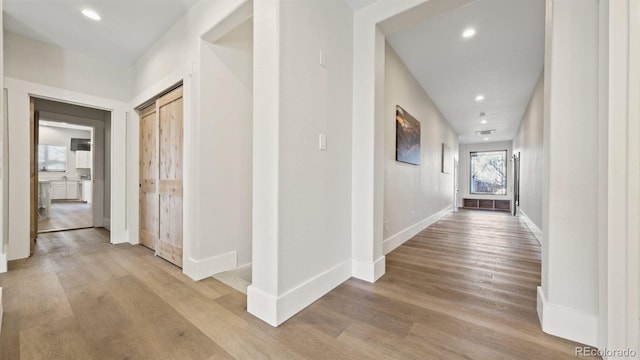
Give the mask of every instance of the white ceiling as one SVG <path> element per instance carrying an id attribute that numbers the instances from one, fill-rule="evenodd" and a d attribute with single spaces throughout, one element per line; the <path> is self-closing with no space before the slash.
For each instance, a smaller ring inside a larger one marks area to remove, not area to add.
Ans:
<path id="1" fill-rule="evenodd" d="M 512 140 L 514 136 L 542 69 L 544 57 L 544 24 L 545 0 L 478 0 L 468 5 L 430 18 L 403 32 L 387 36 L 389 42 L 458 134 L 460 143 L 482 143 L 487 136 L 490 141 Z M 468 26 L 478 30 L 474 38 L 463 39 L 461 34 Z M 493 135 L 486 136 L 476 135 L 476 131 L 490 129 L 498 131 Z M 488 124 L 481 125 L 479 115 L 484 110 Z M 483 94 L 486 99 L 481 102 L 475 102 L 476 94 Z"/>
<path id="2" fill-rule="evenodd" d="M 96 58 L 117 64 L 132 64 L 182 16 L 197 0 L 3 0 L 3 14 L 4 28 L 9 31 Z M 84 17 L 80 12 L 85 8 L 91 8 L 100 14 L 102 20 L 97 22 Z"/>

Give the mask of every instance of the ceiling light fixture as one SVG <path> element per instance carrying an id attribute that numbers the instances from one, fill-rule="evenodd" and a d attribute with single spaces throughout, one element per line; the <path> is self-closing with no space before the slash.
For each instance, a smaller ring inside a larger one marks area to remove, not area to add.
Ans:
<path id="1" fill-rule="evenodd" d="M 473 28 L 468 28 L 463 31 L 462 36 L 464 38 L 469 38 L 473 37 L 476 33 L 476 30 Z"/>
<path id="2" fill-rule="evenodd" d="M 490 139 L 486 137 L 485 136 L 484 141 L 488 141 Z"/>
<path id="3" fill-rule="evenodd" d="M 90 19 L 97 21 L 101 20 L 101 19 L 100 15 L 96 12 L 90 9 L 83 9 L 82 12 L 83 15 Z"/>
<path id="4" fill-rule="evenodd" d="M 480 94 L 476 96 L 475 99 L 475 100 L 479 102 L 484 100 L 485 99 L 484 95 Z"/>
<path id="5" fill-rule="evenodd" d="M 486 124 L 487 122 L 487 120 L 486 119 L 482 119 L 481 122 L 481 124 Z"/>

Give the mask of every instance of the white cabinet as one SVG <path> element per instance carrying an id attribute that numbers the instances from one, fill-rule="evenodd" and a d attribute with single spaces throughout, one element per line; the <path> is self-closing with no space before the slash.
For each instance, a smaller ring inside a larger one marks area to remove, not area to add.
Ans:
<path id="1" fill-rule="evenodd" d="M 52 182 L 51 185 L 51 198 L 55 200 L 58 199 L 66 199 L 66 194 L 67 190 L 66 183 L 64 182 Z"/>
<path id="2" fill-rule="evenodd" d="M 79 189 L 80 183 L 78 182 L 67 182 L 66 189 L 66 199 L 79 199 L 80 195 Z"/>
<path id="3" fill-rule="evenodd" d="M 77 181 L 51 181 L 51 199 L 56 200 L 60 200 L 71 199 L 69 200 L 79 199 L 81 194 L 80 189 L 80 183 Z"/>
<path id="4" fill-rule="evenodd" d="M 92 159 L 91 152 L 89 151 L 83 151 L 79 150 L 77 151 L 76 152 L 76 168 L 87 168 L 87 169 L 91 168 L 92 163 Z"/>
<path id="5" fill-rule="evenodd" d="M 83 181 L 82 182 L 82 201 L 86 202 L 87 203 L 91 203 L 92 201 L 92 181 L 90 180 L 85 180 Z"/>

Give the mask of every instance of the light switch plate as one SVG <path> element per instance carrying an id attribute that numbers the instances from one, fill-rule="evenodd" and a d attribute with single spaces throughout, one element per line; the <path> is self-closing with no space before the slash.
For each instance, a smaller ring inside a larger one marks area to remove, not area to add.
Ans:
<path id="1" fill-rule="evenodd" d="M 321 134 L 323 133 L 319 134 L 319 149 L 322 150 L 326 150 L 326 134 Z"/>

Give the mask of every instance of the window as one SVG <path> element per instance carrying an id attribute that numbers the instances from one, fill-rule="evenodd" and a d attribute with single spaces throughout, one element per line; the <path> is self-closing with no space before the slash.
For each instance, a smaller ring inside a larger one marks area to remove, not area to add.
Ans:
<path id="1" fill-rule="evenodd" d="M 38 145 L 38 170 L 42 172 L 66 172 L 67 152 L 67 148 L 63 146 L 47 145 Z"/>
<path id="2" fill-rule="evenodd" d="M 470 152 L 471 160 L 471 194 L 498 195 L 507 195 L 507 173 L 506 169 L 507 159 L 507 150 L 497 151 Z"/>

